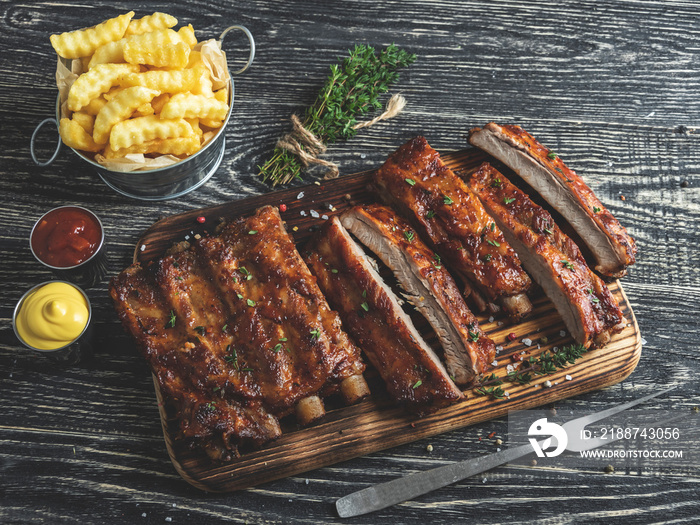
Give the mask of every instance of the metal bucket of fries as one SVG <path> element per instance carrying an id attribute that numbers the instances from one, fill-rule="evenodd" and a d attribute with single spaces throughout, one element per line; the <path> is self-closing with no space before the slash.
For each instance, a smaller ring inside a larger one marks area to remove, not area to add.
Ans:
<path id="1" fill-rule="evenodd" d="M 231 116 L 234 98 L 234 84 L 221 47 L 226 34 L 233 29 L 243 31 L 250 42 L 250 54 L 245 66 L 232 74 L 245 72 L 254 59 L 255 43 L 249 31 L 244 26 L 231 26 L 218 39 L 197 43 L 191 26 L 186 26 L 177 32 L 169 28 L 123 37 L 104 46 L 108 50 L 98 48 L 83 58 L 71 57 L 72 33 L 57 36 L 67 40 L 68 52 L 52 37 L 52 44 L 60 56 L 57 74 L 59 90 L 56 107 L 56 120 L 48 119 L 39 124 L 32 137 L 31 154 L 36 164 L 46 166 L 56 158 L 59 149 L 48 162 L 39 162 L 34 153 L 34 142 L 40 128 L 50 121 L 57 125 L 62 141 L 95 170 L 107 185 L 122 195 L 143 200 L 163 200 L 179 197 L 201 186 L 215 173 L 224 156 L 226 126 Z M 153 61 L 153 49 L 160 51 L 169 47 L 173 48 L 164 61 L 181 60 L 181 65 L 170 69 L 162 64 L 139 62 L 139 52 Z M 119 48 L 119 60 L 113 60 L 115 46 Z M 191 50 L 186 48 L 188 38 L 194 39 Z M 104 23 L 118 24 L 123 16 Z M 99 30 L 99 26 L 74 33 Z M 80 43 L 83 34 L 74 37 Z"/>

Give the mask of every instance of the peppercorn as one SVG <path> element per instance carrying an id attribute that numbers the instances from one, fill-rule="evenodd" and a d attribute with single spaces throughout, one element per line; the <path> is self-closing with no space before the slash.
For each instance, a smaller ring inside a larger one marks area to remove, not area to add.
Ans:
<path id="1" fill-rule="evenodd" d="M 280 204 L 279 207 L 280 212 L 286 212 L 287 210 L 287 205 L 283 203 L 284 204 Z"/>
<path id="2" fill-rule="evenodd" d="M 200 223 L 205 223 L 206 219 L 206 217 L 202 216 L 198 216 L 196 220 Z"/>

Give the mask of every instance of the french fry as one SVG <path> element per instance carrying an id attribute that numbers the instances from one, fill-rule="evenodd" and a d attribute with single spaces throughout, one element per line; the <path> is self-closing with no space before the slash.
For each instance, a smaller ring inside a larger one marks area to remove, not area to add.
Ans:
<path id="1" fill-rule="evenodd" d="M 59 56 L 68 59 L 73 59 L 88 56 L 94 53 L 97 48 L 109 42 L 118 40 L 122 38 L 135 12 L 131 11 L 130 12 L 105 21 L 91 28 L 78 30 L 70 32 L 65 32 L 59 35 L 54 34 L 50 36 L 50 40 L 53 47 Z"/>
<path id="2" fill-rule="evenodd" d="M 196 135 L 191 137 L 181 137 L 165 139 L 155 139 L 117 150 L 113 150 L 109 144 L 105 149 L 103 154 L 106 159 L 121 158 L 129 154 L 133 154 L 137 153 L 144 154 L 167 154 L 180 156 L 183 155 L 192 155 L 201 149 L 200 140 Z"/>
<path id="3" fill-rule="evenodd" d="M 128 74 L 121 78 L 120 85 L 129 87 L 138 85 L 158 90 L 163 93 L 174 93 L 191 91 L 195 86 L 201 74 L 201 68 L 205 67 L 202 65 L 191 69 L 169 70 L 153 70 L 141 73 Z"/>
<path id="4" fill-rule="evenodd" d="M 108 43 L 95 50 L 85 70 L 92 69 L 96 64 L 113 63 L 124 63 L 125 61 L 123 54 L 123 48 L 125 39 L 122 39 Z"/>
<path id="5" fill-rule="evenodd" d="M 138 107 L 133 113 L 134 117 L 146 116 L 155 114 L 155 110 L 150 103 L 145 103 Z"/>
<path id="6" fill-rule="evenodd" d="M 192 128 L 188 122 L 183 119 L 165 119 L 155 115 L 150 116 L 138 117 L 116 123 L 112 128 L 109 141 L 110 147 L 114 150 L 118 150 L 123 148 L 127 148 L 135 144 L 141 144 L 154 139 L 160 139 L 195 136 Z"/>
<path id="7" fill-rule="evenodd" d="M 59 133 L 64 143 L 68 146 L 72 148 L 84 151 L 95 152 L 101 150 L 103 146 L 95 143 L 91 135 L 86 132 L 78 121 L 73 120 L 66 118 L 61 118 L 59 125 Z"/>
<path id="8" fill-rule="evenodd" d="M 190 51 L 189 47 L 176 32 L 170 29 L 165 29 L 142 34 L 129 37 L 124 44 L 124 59 L 129 63 L 181 69 L 187 65 Z"/>
<path id="9" fill-rule="evenodd" d="M 167 103 L 170 98 L 170 93 L 162 93 L 154 98 L 151 102 L 151 106 L 153 107 L 155 113 L 159 113 L 162 111 L 162 107 Z"/>
<path id="10" fill-rule="evenodd" d="M 221 102 L 215 98 L 189 93 L 177 93 L 171 97 L 167 104 L 164 106 L 160 114 L 163 119 L 191 118 L 212 119 L 220 120 L 225 118 L 229 108 L 227 103 Z"/>
<path id="11" fill-rule="evenodd" d="M 191 49 L 198 43 L 195 34 L 193 26 L 191 24 L 181 27 L 178 31 L 178 35 L 181 37 L 182 41 L 186 43 Z"/>
<path id="12" fill-rule="evenodd" d="M 107 102 L 104 96 L 100 95 L 100 96 L 93 99 L 86 105 L 80 110 L 95 117 L 104 106 Z"/>
<path id="13" fill-rule="evenodd" d="M 93 99 L 108 91 L 117 84 L 120 77 L 126 74 L 139 71 L 139 66 L 130 64 L 99 64 L 92 69 L 78 77 L 71 87 L 68 96 L 67 102 L 68 108 L 72 111 L 79 111 Z"/>
<path id="14" fill-rule="evenodd" d="M 95 116 L 85 112 L 74 112 L 71 117 L 74 121 L 78 122 L 81 126 L 89 135 L 93 134 L 94 125 L 95 121 Z"/>
<path id="15" fill-rule="evenodd" d="M 199 125 L 199 119 L 185 119 L 190 125 L 194 131 L 195 135 L 201 139 L 203 132 L 200 126 Z"/>
<path id="16" fill-rule="evenodd" d="M 151 101 L 160 92 L 143 87 L 137 86 L 135 87 L 125 88 L 121 91 L 102 108 L 96 117 L 93 134 L 94 141 L 98 144 L 106 144 L 110 136 L 110 132 L 115 124 L 130 117 L 138 107 Z"/>
<path id="17" fill-rule="evenodd" d="M 223 124 L 223 119 L 199 119 L 200 126 L 204 126 L 208 128 L 215 129 L 216 129 L 220 128 Z"/>
<path id="18" fill-rule="evenodd" d="M 168 14 L 160 12 L 156 12 L 151 15 L 144 16 L 143 18 L 137 19 L 131 19 L 125 32 L 125 36 L 147 33 L 152 31 L 174 27 L 179 22 L 176 18 Z"/>
<path id="19" fill-rule="evenodd" d="M 229 93 L 228 86 L 225 87 L 220 89 L 215 92 L 214 93 L 214 97 L 221 102 L 228 103 L 229 99 Z"/>

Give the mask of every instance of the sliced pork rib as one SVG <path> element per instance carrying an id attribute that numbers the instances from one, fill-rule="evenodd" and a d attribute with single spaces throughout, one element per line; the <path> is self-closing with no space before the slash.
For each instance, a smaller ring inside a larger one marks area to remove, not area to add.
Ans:
<path id="1" fill-rule="evenodd" d="M 416 137 L 394 152 L 375 175 L 374 182 L 380 191 L 383 199 L 413 223 L 421 235 L 451 268 L 454 272 L 468 278 L 475 290 L 485 297 L 488 302 L 499 302 L 511 317 L 518 318 L 528 314 L 532 307 L 525 293 L 531 285 L 530 277 L 523 271 L 518 258 L 477 198 L 464 182 L 444 164 L 435 150 L 429 146 L 425 138 Z"/>
<path id="2" fill-rule="evenodd" d="M 553 302 L 574 339 L 585 346 L 599 347 L 609 342 L 611 335 L 622 330 L 624 318 L 610 291 L 600 278 L 589 269 L 577 245 L 559 229 L 548 212 L 530 200 L 528 196 L 509 181 L 491 165 L 485 163 L 469 177 L 469 184 L 499 225 L 510 243 L 517 251 L 526 269 Z"/>
<path id="3" fill-rule="evenodd" d="M 467 384 L 477 375 L 487 371 L 495 356 L 495 345 L 480 329 L 477 320 L 465 303 L 454 281 L 442 263 L 440 256 L 427 247 L 410 224 L 389 208 L 375 204 L 355 207 L 342 214 L 340 219 L 343 226 L 381 259 L 393 272 L 404 291 L 404 296 L 427 319 L 437 335 L 444 350 L 447 369 L 458 385 Z"/>
<path id="4" fill-rule="evenodd" d="M 183 435 L 212 456 L 224 459 L 237 455 L 239 445 L 259 445 L 281 435 L 278 418 L 295 411 L 300 424 L 307 424 L 325 414 L 321 397 L 340 391 L 347 401 L 355 401 L 368 393 L 362 374 L 364 369 L 359 350 L 341 329 L 339 317 L 330 308 L 286 231 L 276 209 L 266 206 L 251 217 L 230 223 L 217 237 L 204 237 L 191 248 L 164 257 L 145 269 L 136 263 L 110 282 L 110 292 L 123 325 L 133 336 L 152 369 L 167 401 L 175 407 Z"/>
<path id="5" fill-rule="evenodd" d="M 625 275 L 627 267 L 635 262 L 636 250 L 635 242 L 577 174 L 566 166 L 561 159 L 519 126 L 497 124 L 492 122 L 483 127 L 470 130 L 469 143 L 482 149 L 510 167 L 566 219 L 590 250 L 596 260 L 595 269 L 605 276 L 618 277 Z"/>
<path id="6" fill-rule="evenodd" d="M 394 400 L 411 407 L 420 413 L 444 406 L 462 397 L 461 393 L 455 386 L 438 358 L 424 340 L 400 305 L 398 299 L 373 267 L 373 263 L 343 227 L 337 217 L 333 217 L 307 247 L 306 261 L 333 308 L 339 312 L 345 327 L 365 353 L 385 382 L 389 394 Z"/>

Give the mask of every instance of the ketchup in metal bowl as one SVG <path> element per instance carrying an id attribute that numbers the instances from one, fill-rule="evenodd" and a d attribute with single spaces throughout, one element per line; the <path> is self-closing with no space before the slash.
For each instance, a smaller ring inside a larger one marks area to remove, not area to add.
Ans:
<path id="1" fill-rule="evenodd" d="M 75 206 L 64 206 L 49 211 L 37 222 L 32 232 L 30 239 L 31 248 L 35 256 L 46 265 L 57 268 L 69 268 L 79 265 L 92 257 L 100 248 L 103 238 L 103 232 L 100 222 L 93 213 L 83 208 Z"/>

